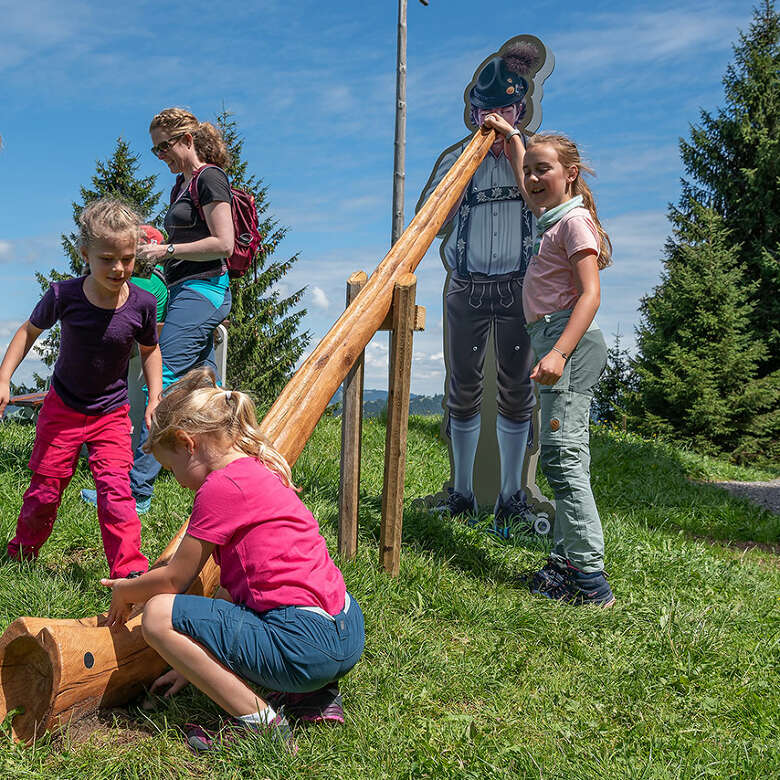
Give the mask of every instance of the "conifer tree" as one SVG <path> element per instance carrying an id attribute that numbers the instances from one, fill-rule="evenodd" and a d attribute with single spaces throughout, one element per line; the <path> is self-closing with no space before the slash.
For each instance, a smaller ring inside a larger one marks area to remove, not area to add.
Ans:
<path id="1" fill-rule="evenodd" d="M 631 394 L 636 388 L 636 376 L 633 369 L 629 351 L 623 347 L 621 334 L 619 329 L 615 335 L 614 345 L 607 350 L 607 364 L 603 374 L 594 389 L 593 413 L 598 421 L 605 423 L 624 423 L 626 419 L 626 412 L 628 400 Z"/>
<path id="2" fill-rule="evenodd" d="M 754 12 L 748 34 L 741 34 L 734 50 L 734 61 L 728 66 L 723 80 L 725 104 L 714 114 L 701 110 L 699 124 L 692 126 L 690 140 L 681 142 L 681 156 L 690 180 L 684 181 L 682 205 L 688 200 L 712 207 L 720 215 L 739 247 L 733 259 L 745 268 L 744 281 L 755 303 L 749 318 L 753 331 L 767 348 L 759 368 L 760 375 L 765 376 L 780 368 L 780 186 L 780 18 L 772 0 L 763 0 Z"/>
<path id="3" fill-rule="evenodd" d="M 667 241 L 661 284 L 641 302 L 642 323 L 638 329 L 638 356 L 635 361 L 638 383 L 633 423 L 642 430 L 672 435 L 690 442 L 704 452 L 726 451 L 743 461 L 757 456 L 770 457 L 778 437 L 778 382 L 771 377 L 760 378 L 757 369 L 766 356 L 766 347 L 753 333 L 751 321 L 756 305 L 753 298 L 759 282 L 750 280 L 742 266 L 735 261 L 741 251 L 718 213 L 690 198 L 681 209 L 670 210 L 674 236 Z"/>
<path id="4" fill-rule="evenodd" d="M 302 299 L 305 287 L 284 295 L 277 285 L 298 259 L 297 254 L 285 260 L 272 260 L 272 253 L 287 232 L 268 213 L 267 188 L 260 179 L 247 173 L 247 164 L 242 158 L 243 142 L 231 113 L 224 109 L 217 115 L 217 122 L 231 154 L 232 162 L 227 172 L 233 186 L 252 193 L 255 197 L 263 242 L 256 255 L 254 268 L 250 268 L 244 276 L 231 282 L 232 306 L 230 317 L 227 366 L 228 385 L 252 393 L 261 405 L 271 404 L 288 380 L 294 367 L 310 339 L 310 333 L 298 330 L 306 309 L 294 309 Z"/>
<path id="5" fill-rule="evenodd" d="M 91 177 L 91 187 L 80 187 L 81 203 L 73 202 L 74 232 L 61 235 L 61 242 L 69 266 L 64 273 L 52 268 L 47 276 L 37 271 L 36 279 L 44 292 L 51 283 L 84 274 L 85 265 L 79 249 L 79 239 L 78 220 L 84 208 L 92 202 L 103 197 L 114 197 L 125 201 L 135 208 L 146 222 L 154 224 L 160 220 L 151 218 L 162 194 L 155 190 L 157 175 L 140 178 L 136 175 L 139 167 L 139 157 L 132 152 L 127 142 L 119 138 L 113 153 L 106 162 L 96 161 L 96 173 Z M 60 330 L 58 324 L 48 332 L 35 347 L 45 365 L 51 367 L 56 360 L 59 348 Z M 45 380 L 35 374 L 36 385 L 40 388 L 44 386 Z"/>

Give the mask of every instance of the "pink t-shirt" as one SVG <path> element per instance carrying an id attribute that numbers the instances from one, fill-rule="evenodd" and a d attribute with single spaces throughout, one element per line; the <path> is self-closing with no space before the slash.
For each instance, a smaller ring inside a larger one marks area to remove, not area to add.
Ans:
<path id="1" fill-rule="evenodd" d="M 566 214 L 543 234 L 538 254 L 532 257 L 524 277 L 523 288 L 523 305 L 526 321 L 531 324 L 546 314 L 573 308 L 581 293 L 577 283 L 574 265 L 569 258 L 583 249 L 592 249 L 598 254 L 600 247 L 598 232 L 589 211 L 583 207 L 576 207 Z"/>
<path id="2" fill-rule="evenodd" d="M 209 475 L 197 491 L 187 533 L 195 538 L 218 545 L 212 555 L 221 569 L 220 584 L 229 592 L 234 603 L 246 605 L 259 613 L 282 606 L 316 606 L 335 616 L 343 609 L 346 591 L 342 574 L 330 558 L 324 538 L 320 535 L 317 521 L 291 488 L 285 487 L 280 478 L 252 456 L 234 461 Z"/>

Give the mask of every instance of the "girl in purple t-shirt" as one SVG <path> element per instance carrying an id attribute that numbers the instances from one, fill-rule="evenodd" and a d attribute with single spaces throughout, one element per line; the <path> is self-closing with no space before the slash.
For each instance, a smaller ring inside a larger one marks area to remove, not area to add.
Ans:
<path id="1" fill-rule="evenodd" d="M 80 217 L 82 255 L 90 270 L 89 275 L 53 283 L 27 320 L 14 335 L 0 367 L 0 416 L 9 400 L 11 376 L 43 330 L 61 323 L 60 349 L 51 384 L 37 422 L 36 438 L 29 464 L 33 474 L 20 511 L 15 535 L 8 545 L 8 555 L 15 559 L 34 558 L 50 535 L 62 495 L 74 473 L 82 444 L 88 447 L 90 468 L 96 482 L 99 525 L 112 578 L 147 570 L 148 562 L 140 551 L 140 523 L 130 489 L 129 471 L 132 465 L 131 426 L 128 414 L 127 371 L 133 343 L 138 342 L 150 398 L 145 415 L 150 418 L 162 390 L 162 366 L 156 328 L 156 302 L 153 296 L 128 282 L 133 271 L 140 224 L 138 215 L 118 200 L 101 199 L 86 207 Z"/>
<path id="2" fill-rule="evenodd" d="M 364 626 L 360 606 L 347 594 L 342 574 L 331 559 L 316 520 L 297 496 L 286 460 L 267 443 L 258 429 L 253 403 L 244 393 L 219 389 L 209 368 L 194 370 L 167 390 L 153 418 L 147 446 L 181 485 L 197 492 L 187 530 L 170 562 L 133 580 L 101 580 L 113 593 L 107 625 L 123 625 L 133 604 L 145 603 L 142 624 L 145 640 L 174 668 L 155 682 L 151 689 L 169 685 L 167 697 L 191 681 L 232 716 L 228 726 L 240 734 L 261 731 L 293 747 L 287 714 L 304 721 L 344 722 L 337 680 L 352 668 L 363 652 Z M 210 555 L 220 567 L 220 588 L 215 599 L 185 594 Z M 187 732 L 188 745 L 195 751 L 208 750 L 219 741 L 202 727 L 190 725 Z M 261 699 L 248 682 L 270 692 Z"/>

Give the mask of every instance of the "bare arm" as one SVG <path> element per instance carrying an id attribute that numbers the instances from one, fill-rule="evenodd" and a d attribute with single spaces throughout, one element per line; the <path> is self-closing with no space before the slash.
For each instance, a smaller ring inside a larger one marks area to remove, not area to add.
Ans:
<path id="1" fill-rule="evenodd" d="M 570 356 L 591 323 L 600 304 L 600 284 L 598 272 L 597 255 L 592 249 L 583 249 L 572 256 L 571 260 L 573 264 L 578 284 L 582 292 L 576 303 L 565 329 L 550 352 L 543 356 L 533 369 L 529 377 L 544 385 L 553 385 L 561 378 L 566 359 L 560 352 Z"/>
<path id="2" fill-rule="evenodd" d="M 0 368 L 0 416 L 2 416 L 10 398 L 10 381 L 13 374 L 29 351 L 37 338 L 43 331 L 27 320 L 20 327 L 14 335 L 7 349 Z"/>
<path id="3" fill-rule="evenodd" d="M 525 203 L 537 218 L 543 214 L 541 210 L 533 207 L 530 203 L 524 184 L 524 177 L 523 166 L 525 154 L 525 147 L 521 134 L 515 134 L 509 140 L 505 140 L 505 151 L 513 170 L 518 187 Z M 484 121 L 484 126 L 494 129 L 505 136 L 514 129 L 504 118 L 497 114 L 493 113 L 487 116 Z"/>
<path id="4" fill-rule="evenodd" d="M 176 259 L 201 262 L 224 258 L 232 253 L 234 248 L 234 231 L 231 207 L 230 203 L 222 201 L 206 204 L 203 208 L 204 215 L 211 235 L 193 242 L 178 244 L 174 245 L 175 250 L 174 255 Z M 148 244 L 139 247 L 137 253 L 138 259 L 146 261 L 152 260 L 157 261 L 166 259 L 168 244 Z"/>
<path id="5" fill-rule="evenodd" d="M 215 545 L 185 534 L 178 548 L 167 565 L 153 569 L 134 579 L 101 579 L 101 584 L 112 589 L 112 600 L 106 623 L 109 626 L 121 626 L 126 622 L 133 604 L 146 603 L 152 596 L 162 593 L 177 594 L 185 592 L 195 579 L 213 550 Z"/>
<path id="6" fill-rule="evenodd" d="M 162 360 L 159 345 L 151 346 L 146 346 L 139 344 L 139 350 L 143 371 L 147 386 L 149 399 L 145 412 L 145 420 L 147 429 L 151 428 L 151 419 L 155 409 L 159 403 L 162 392 Z"/>

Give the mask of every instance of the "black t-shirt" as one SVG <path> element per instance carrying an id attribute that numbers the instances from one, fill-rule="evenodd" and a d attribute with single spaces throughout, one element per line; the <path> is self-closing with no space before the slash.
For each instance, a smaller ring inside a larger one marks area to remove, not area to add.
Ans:
<path id="1" fill-rule="evenodd" d="M 175 245 L 193 242 L 207 237 L 211 235 L 206 221 L 202 218 L 191 197 L 188 188 L 178 197 L 184 180 L 180 175 L 173 189 L 174 203 L 169 207 L 164 224 L 169 237 L 169 242 Z M 202 262 L 183 260 L 179 260 L 174 256 L 165 263 L 166 283 L 170 286 L 189 279 L 205 279 L 221 275 L 226 269 L 225 261 L 220 259 Z M 201 208 L 212 202 L 231 202 L 231 193 L 230 186 L 226 173 L 219 167 L 207 167 L 198 175 L 197 187 Z"/>

